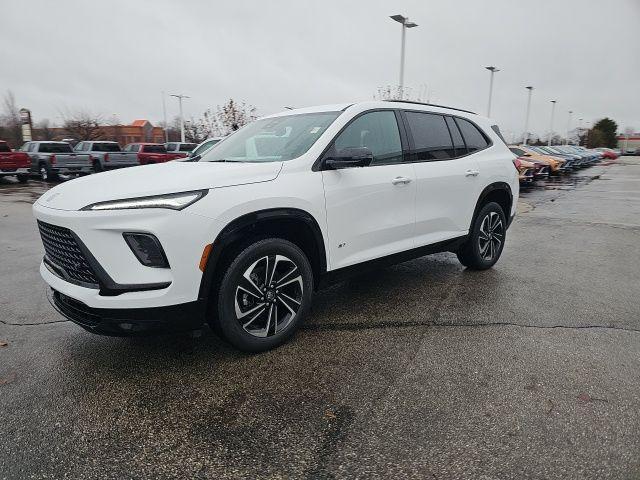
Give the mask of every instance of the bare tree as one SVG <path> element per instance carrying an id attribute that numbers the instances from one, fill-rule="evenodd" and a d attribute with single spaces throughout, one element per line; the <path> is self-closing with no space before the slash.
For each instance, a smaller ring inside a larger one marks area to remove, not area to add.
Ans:
<path id="1" fill-rule="evenodd" d="M 50 124 L 50 121 L 47 119 L 42 119 L 34 125 L 33 133 L 34 137 L 40 140 L 54 140 L 55 133 Z"/>
<path id="2" fill-rule="evenodd" d="M 207 109 L 199 119 L 191 119 L 185 123 L 185 138 L 192 142 L 199 143 L 207 138 L 227 135 L 256 119 L 256 108 L 243 102 L 239 103 L 232 99 L 222 106 L 217 106 L 216 110 Z"/>
<path id="3" fill-rule="evenodd" d="M 79 141 L 88 140 L 98 140 L 103 139 L 104 133 L 104 129 L 101 127 L 102 119 L 99 115 L 93 115 L 85 111 L 78 111 L 63 116 L 63 127 L 69 137 Z"/>
<path id="4" fill-rule="evenodd" d="M 14 94 L 9 89 L 5 95 L 2 102 L 2 113 L 0 116 L 0 133 L 3 138 L 7 139 L 10 144 L 15 148 L 19 147 L 22 143 L 22 124 L 18 107 L 17 107 Z"/>

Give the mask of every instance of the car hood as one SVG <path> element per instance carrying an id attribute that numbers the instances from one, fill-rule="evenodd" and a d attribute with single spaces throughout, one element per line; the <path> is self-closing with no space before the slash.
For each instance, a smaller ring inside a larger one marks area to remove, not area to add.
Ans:
<path id="1" fill-rule="evenodd" d="M 61 184 L 48 191 L 37 200 L 38 204 L 50 208 L 62 210 L 79 210 L 88 205 L 99 202 L 196 190 L 219 188 L 271 181 L 278 177 L 283 162 L 247 163 L 204 162 L 167 162 L 167 163 L 134 167 L 101 173 L 75 179 Z"/>

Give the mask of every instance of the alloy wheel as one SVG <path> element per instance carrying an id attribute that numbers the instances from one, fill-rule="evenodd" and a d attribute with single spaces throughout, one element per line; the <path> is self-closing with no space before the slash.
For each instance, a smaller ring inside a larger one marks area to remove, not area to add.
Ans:
<path id="1" fill-rule="evenodd" d="M 236 287 L 234 303 L 236 319 L 247 333 L 256 337 L 269 337 L 283 331 L 294 319 L 298 313 L 302 303 L 304 289 L 302 276 L 297 265 L 289 258 L 280 254 L 263 256 L 253 263 L 245 270 Z"/>
<path id="2" fill-rule="evenodd" d="M 489 212 L 483 219 L 480 226 L 480 230 L 478 238 L 478 245 L 481 258 L 486 261 L 492 261 L 499 253 L 504 237 L 504 227 L 503 222 L 499 214 L 495 212 Z"/>

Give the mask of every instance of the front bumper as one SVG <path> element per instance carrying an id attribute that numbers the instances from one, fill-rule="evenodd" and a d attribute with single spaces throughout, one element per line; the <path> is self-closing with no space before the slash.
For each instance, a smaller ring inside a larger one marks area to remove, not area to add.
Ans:
<path id="1" fill-rule="evenodd" d="M 202 275 L 199 265 L 204 247 L 215 238 L 214 221 L 183 211 L 151 209 L 94 212 L 62 210 L 46 207 L 36 202 L 33 208 L 36 219 L 51 225 L 69 229 L 86 250 L 85 258 L 91 258 L 100 268 L 92 268 L 100 282 L 99 286 L 73 283 L 43 261 L 40 266 L 41 276 L 51 288 L 92 308 L 99 309 L 142 309 L 185 304 L 198 300 Z M 123 232 L 140 232 L 153 234 L 161 243 L 171 268 L 153 268 L 142 265 L 123 238 Z M 105 276 L 112 281 L 111 286 L 104 280 Z M 103 276 L 99 269 L 105 271 Z"/>
<path id="2" fill-rule="evenodd" d="M 199 328 L 205 321 L 205 304 L 202 300 L 176 305 L 138 309 L 107 309 L 93 308 L 58 291 L 51 289 L 48 294 L 48 298 L 52 306 L 62 315 L 92 333 L 114 336 L 128 336 L 170 331 L 186 331 Z"/>

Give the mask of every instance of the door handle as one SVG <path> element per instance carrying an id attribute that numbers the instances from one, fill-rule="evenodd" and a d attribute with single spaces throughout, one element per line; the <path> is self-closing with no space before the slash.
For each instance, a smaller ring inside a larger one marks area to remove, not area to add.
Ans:
<path id="1" fill-rule="evenodd" d="M 392 184 L 395 185 L 401 185 L 408 184 L 412 181 L 411 179 L 406 177 L 398 176 L 392 180 Z"/>
<path id="2" fill-rule="evenodd" d="M 470 169 L 465 172 L 465 176 L 474 176 L 474 177 L 478 175 L 479 173 L 479 171 L 477 170 L 472 170 Z"/>

